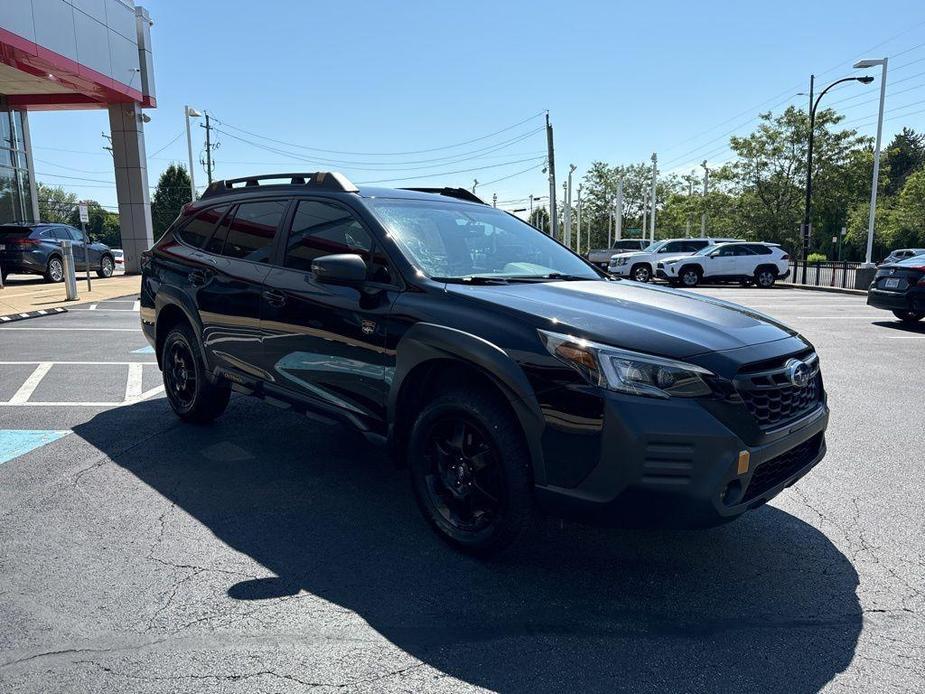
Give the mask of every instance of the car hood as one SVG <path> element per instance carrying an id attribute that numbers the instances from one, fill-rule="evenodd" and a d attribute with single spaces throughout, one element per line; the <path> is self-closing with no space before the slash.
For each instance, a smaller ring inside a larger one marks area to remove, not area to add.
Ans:
<path id="1" fill-rule="evenodd" d="M 623 257 L 627 258 L 645 255 L 650 255 L 642 251 L 627 251 L 625 252 L 615 253 L 610 256 L 612 258 Z"/>
<path id="2" fill-rule="evenodd" d="M 555 281 L 491 286 L 446 285 L 447 291 L 535 317 L 538 327 L 620 347 L 673 358 L 685 358 L 704 353 L 731 350 L 793 337 L 796 332 L 767 315 L 729 302 L 697 294 L 627 281 Z"/>

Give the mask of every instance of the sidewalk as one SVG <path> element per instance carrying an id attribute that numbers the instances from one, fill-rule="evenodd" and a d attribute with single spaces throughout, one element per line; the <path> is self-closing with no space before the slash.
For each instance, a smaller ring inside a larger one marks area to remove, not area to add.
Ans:
<path id="1" fill-rule="evenodd" d="M 0 315 L 14 314 L 49 309 L 82 303 L 102 301 L 122 296 L 133 295 L 137 296 L 140 290 L 140 274 L 127 276 L 116 276 L 104 279 L 98 278 L 91 278 L 92 291 L 86 291 L 86 279 L 82 278 L 77 281 L 78 300 L 71 302 L 65 300 L 65 283 L 52 284 L 37 280 L 17 281 L 14 277 L 0 292 Z"/>

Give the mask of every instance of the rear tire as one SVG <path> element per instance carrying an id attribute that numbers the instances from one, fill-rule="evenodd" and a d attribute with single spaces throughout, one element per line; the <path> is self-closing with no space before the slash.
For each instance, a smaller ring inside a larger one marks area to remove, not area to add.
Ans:
<path id="1" fill-rule="evenodd" d="M 227 407 L 230 397 L 230 387 L 223 384 L 213 384 L 208 381 L 204 364 L 198 344 L 189 325 L 181 324 L 172 328 L 163 343 L 161 362 L 163 373 L 165 392 L 173 410 L 183 420 L 191 423 L 204 424 L 210 422 L 222 414 Z"/>
<path id="2" fill-rule="evenodd" d="M 925 313 L 919 313 L 911 311 L 893 311 L 894 316 L 903 322 L 909 324 L 913 324 L 925 318 Z"/>
<path id="3" fill-rule="evenodd" d="M 485 556 L 497 553 L 520 541 L 536 526 L 537 514 L 534 502 L 530 460 L 519 423 L 500 399 L 482 390 L 459 388 L 439 397 L 424 406 L 413 425 L 408 444 L 408 459 L 413 489 L 419 508 L 430 526 L 442 539 L 461 551 Z"/>
<path id="4" fill-rule="evenodd" d="M 766 289 L 774 286 L 777 278 L 777 273 L 776 271 L 766 267 L 756 269 L 755 274 L 755 278 L 754 280 L 757 287 Z"/>
<path id="5" fill-rule="evenodd" d="M 63 262 L 61 258 L 55 255 L 50 258 L 47 264 L 44 276 L 47 282 L 56 283 L 64 281 L 64 273 Z"/>

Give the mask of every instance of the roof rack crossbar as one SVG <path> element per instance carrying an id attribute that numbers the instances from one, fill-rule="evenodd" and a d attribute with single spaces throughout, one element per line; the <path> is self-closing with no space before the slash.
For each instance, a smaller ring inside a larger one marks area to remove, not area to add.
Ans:
<path id="1" fill-rule="evenodd" d="M 358 188 L 345 176 L 338 172 L 329 172 L 322 171 L 307 173 L 284 173 L 257 175 L 231 179 L 217 180 L 210 184 L 201 197 L 205 198 L 228 193 L 244 188 L 257 187 L 263 185 L 308 185 L 314 188 L 342 192 L 358 192 Z M 261 183 L 264 181 L 276 181 L 276 183 Z"/>
<path id="2" fill-rule="evenodd" d="M 399 189 L 404 190 L 427 193 L 437 194 L 480 204 L 487 205 L 486 202 L 467 189 L 461 188 L 455 188 L 445 187 L 441 188 L 423 187 L 409 187 Z"/>

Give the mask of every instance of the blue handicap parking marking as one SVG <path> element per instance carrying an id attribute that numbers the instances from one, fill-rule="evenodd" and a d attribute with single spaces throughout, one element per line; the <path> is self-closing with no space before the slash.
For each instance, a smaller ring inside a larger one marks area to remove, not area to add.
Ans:
<path id="1" fill-rule="evenodd" d="M 54 441 L 70 433 L 70 430 L 20 430 L 0 429 L 0 464 L 7 462 Z"/>
<path id="2" fill-rule="evenodd" d="M 132 351 L 133 354 L 154 354 L 154 348 L 149 345 L 142 348 L 137 349 Z"/>

